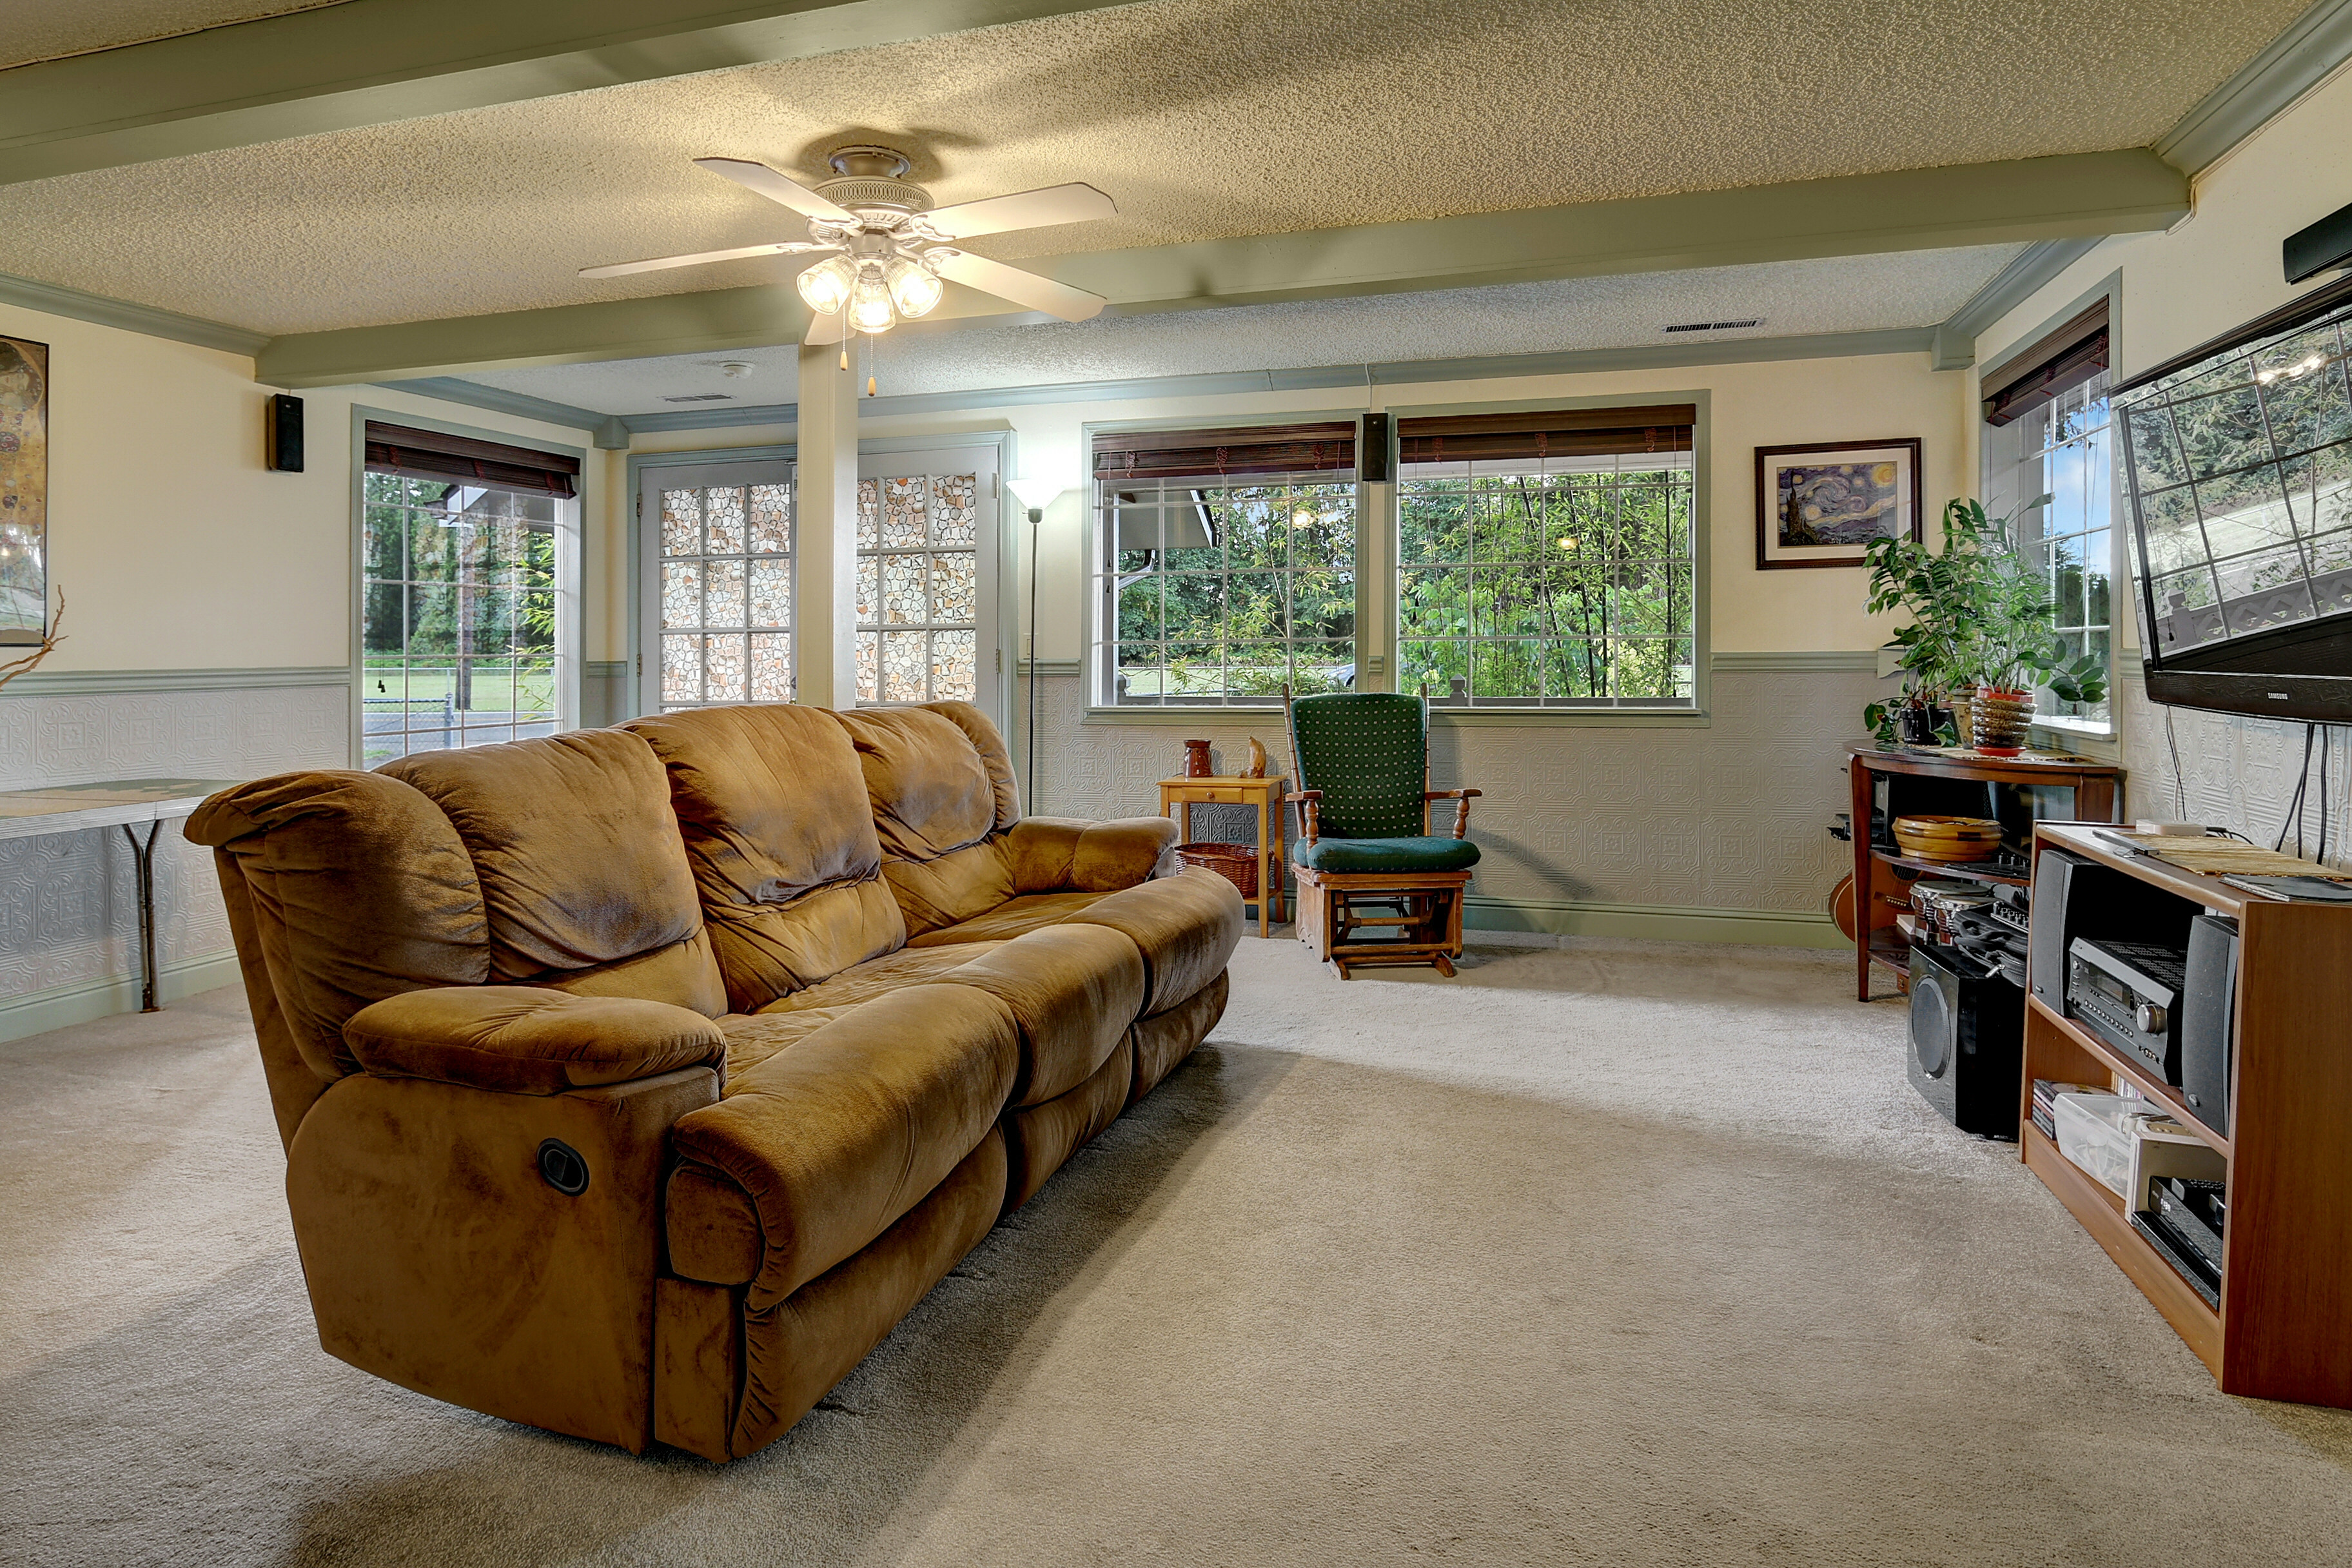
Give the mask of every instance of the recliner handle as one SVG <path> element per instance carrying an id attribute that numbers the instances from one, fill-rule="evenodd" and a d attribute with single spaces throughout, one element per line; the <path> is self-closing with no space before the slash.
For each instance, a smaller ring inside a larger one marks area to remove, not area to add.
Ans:
<path id="1" fill-rule="evenodd" d="M 558 1139 L 548 1138 L 540 1144 L 537 1152 L 537 1164 L 542 1178 L 558 1192 L 567 1196 L 575 1197 L 584 1193 L 590 1183 L 590 1170 L 584 1158 L 570 1145 Z"/>

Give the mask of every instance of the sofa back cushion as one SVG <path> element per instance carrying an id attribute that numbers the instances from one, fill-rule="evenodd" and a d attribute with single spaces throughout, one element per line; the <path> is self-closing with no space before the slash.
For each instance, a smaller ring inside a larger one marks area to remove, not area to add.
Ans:
<path id="1" fill-rule="evenodd" d="M 320 770 L 280 774 L 236 786 L 206 799 L 184 826 L 188 839 L 215 848 L 249 899 L 250 928 L 239 932 L 240 956 L 252 973 L 247 940 L 258 946 L 283 1026 L 303 1065 L 328 1081 L 358 1069 L 341 1035 L 344 1021 L 374 1001 L 425 987 L 484 984 L 491 976 L 489 923 L 474 861 L 447 817 L 426 796 L 402 781 L 377 773 Z M 283 1064 L 271 1062 L 273 1092 Z"/>
<path id="2" fill-rule="evenodd" d="M 1019 818 L 1020 805 L 1009 757 L 1001 736 L 981 710 L 967 702 L 942 702 L 911 707 L 846 711 L 835 715 L 855 743 L 885 858 L 884 870 L 912 936 L 981 916 L 1014 895 L 1015 888 L 1003 837 Z"/>
<path id="3" fill-rule="evenodd" d="M 643 739 L 618 730 L 586 730 L 545 738 L 400 757 L 377 771 L 415 787 L 439 807 L 473 861 L 488 916 L 490 978 L 500 983 L 554 983 L 601 976 L 600 994 L 634 995 L 713 1014 L 724 1008 L 715 973 L 697 941 L 704 925 L 663 766 Z"/>
<path id="4" fill-rule="evenodd" d="M 827 710 L 793 705 L 762 704 L 695 710 L 632 721 L 627 726 L 666 767 L 675 811 L 731 1005 L 747 1013 L 905 942 L 906 925 L 879 874 L 882 853 L 857 757 L 844 727 Z"/>

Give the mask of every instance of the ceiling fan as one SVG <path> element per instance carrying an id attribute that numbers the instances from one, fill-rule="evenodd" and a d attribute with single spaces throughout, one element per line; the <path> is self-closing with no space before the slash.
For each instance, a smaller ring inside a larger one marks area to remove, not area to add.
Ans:
<path id="1" fill-rule="evenodd" d="M 947 279 L 1072 322 L 1092 319 L 1107 302 L 1104 297 L 957 248 L 955 242 L 992 234 L 1095 219 L 1116 214 L 1111 198 L 1088 184 L 1074 183 L 934 208 L 928 192 L 904 179 L 911 165 L 907 156 L 888 148 L 857 144 L 835 151 L 828 162 L 836 177 L 811 188 L 758 162 L 719 157 L 696 158 L 695 164 L 806 216 L 810 238 L 583 268 L 580 277 L 603 278 L 774 254 L 830 254 L 797 275 L 796 288 L 814 315 L 805 341 L 814 345 L 840 342 L 852 331 L 871 334 L 887 331 L 900 319 L 923 316 L 940 303 Z"/>

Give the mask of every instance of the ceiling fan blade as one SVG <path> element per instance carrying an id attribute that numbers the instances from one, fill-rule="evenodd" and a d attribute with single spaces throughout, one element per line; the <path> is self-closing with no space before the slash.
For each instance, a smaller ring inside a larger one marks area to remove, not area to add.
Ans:
<path id="1" fill-rule="evenodd" d="M 855 216 L 828 199 L 764 164 L 756 162 L 719 157 L 694 159 L 697 166 L 728 179 L 807 216 L 853 226 L 858 222 Z"/>
<path id="2" fill-rule="evenodd" d="M 1084 183 L 1074 183 L 993 197 L 938 209 L 924 216 L 933 227 L 949 238 L 959 239 L 1034 227 L 1086 221 L 1115 215 L 1117 209 L 1110 196 Z"/>
<path id="3" fill-rule="evenodd" d="M 617 277 L 688 266 L 780 254 L 795 254 L 839 248 L 805 242 L 782 242 L 615 264 L 580 269 L 579 277 L 596 279 Z"/>
<path id="4" fill-rule="evenodd" d="M 843 313 L 835 312 L 813 316 L 803 342 L 811 346 L 823 346 L 841 342 L 845 335 L 845 319 Z"/>
<path id="5" fill-rule="evenodd" d="M 926 255 L 940 276 L 1072 322 L 1093 319 L 1107 303 L 1106 298 L 994 260 L 958 250 L 934 249 Z"/>

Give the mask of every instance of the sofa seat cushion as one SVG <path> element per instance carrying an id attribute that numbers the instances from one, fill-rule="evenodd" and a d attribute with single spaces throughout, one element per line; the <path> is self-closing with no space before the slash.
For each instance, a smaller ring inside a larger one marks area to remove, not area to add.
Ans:
<path id="1" fill-rule="evenodd" d="M 1447 837 L 1416 836 L 1377 838 L 1321 837 L 1311 843 L 1303 842 L 1293 845 L 1292 861 L 1301 867 L 1333 874 L 1433 873 L 1464 870 L 1476 865 L 1481 856 L 1477 846 L 1470 841 Z"/>
<path id="2" fill-rule="evenodd" d="M 856 1006 L 740 1074 L 728 1097 L 678 1118 L 672 1135 L 680 1167 L 693 1176 L 669 1193 L 670 1240 L 677 1257 L 737 1250 L 713 1241 L 742 1231 L 737 1216 L 696 1210 L 732 1199 L 728 1184 L 748 1197 L 761 1236 L 761 1265 L 746 1289 L 746 1310 L 762 1311 L 865 1247 L 932 1192 L 990 1132 L 1020 1070 L 1019 1030 L 1009 1008 L 996 997 L 971 986 L 914 984 Z"/>
<path id="3" fill-rule="evenodd" d="M 1132 941 L 1108 927 L 1067 924 L 1024 934 L 1002 944 L 929 951 L 971 955 L 966 963 L 940 976 L 942 983 L 974 986 L 1000 998 L 1012 1010 L 1022 1033 L 1022 1067 L 1010 1102 L 1024 1107 L 1058 1097 L 1087 1079 L 1120 1045 L 1141 1007 L 1147 980 L 1141 956 Z"/>
<path id="4" fill-rule="evenodd" d="M 972 949 L 921 952 L 902 950 L 855 965 L 820 984 L 786 995 L 752 1015 L 730 1015 L 718 1021 L 728 1042 L 728 1068 L 730 1078 L 797 1043 L 822 1026 L 874 999 L 903 986 L 930 983 L 973 956 Z"/>
<path id="5" fill-rule="evenodd" d="M 1073 921 L 1108 926 L 1130 938 L 1141 952 L 1149 979 L 1142 1014 L 1162 1013 L 1199 992 L 1224 970 L 1239 942 L 1244 924 L 1243 901 L 1233 884 L 1213 871 L 1190 868 L 1178 876 L 1152 880 L 1104 897 L 1069 917 Z"/>
<path id="6" fill-rule="evenodd" d="M 1065 891 L 1016 896 L 977 917 L 909 939 L 909 950 L 1007 940 L 1031 931 L 1059 924 L 1107 896 L 1097 892 Z"/>

